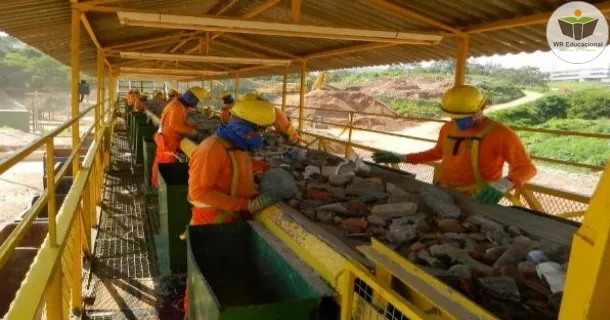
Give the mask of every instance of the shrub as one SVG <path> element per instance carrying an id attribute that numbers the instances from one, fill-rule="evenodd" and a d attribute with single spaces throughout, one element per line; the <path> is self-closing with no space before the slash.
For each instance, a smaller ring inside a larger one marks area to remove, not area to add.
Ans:
<path id="1" fill-rule="evenodd" d="M 488 114 L 489 117 L 507 125 L 522 126 L 532 126 L 540 124 L 546 121 L 543 115 L 541 115 L 531 102 L 520 106 L 498 111 L 492 112 Z"/>
<path id="2" fill-rule="evenodd" d="M 546 119 L 558 118 L 561 119 L 566 118 L 567 114 L 567 111 L 570 106 L 569 102 L 566 98 L 555 95 L 551 95 L 540 99 L 534 102 L 534 106 L 538 113 Z"/>
<path id="3" fill-rule="evenodd" d="M 441 117 L 442 113 L 441 109 L 441 105 L 439 102 L 433 101 L 413 99 L 392 99 L 390 102 L 391 107 L 400 114 L 406 116 L 410 116 L 432 118 L 436 118 Z"/>
<path id="4" fill-rule="evenodd" d="M 489 104 L 498 104 L 507 102 L 523 97 L 524 93 L 518 88 L 510 85 L 498 84 L 483 83 L 479 84 L 479 88 L 484 92 L 487 97 Z"/>
<path id="5" fill-rule="evenodd" d="M 567 111 L 567 117 L 570 118 L 589 119 L 610 118 L 610 92 L 599 90 L 586 90 L 584 91 L 576 92 L 569 95 L 570 106 Z"/>

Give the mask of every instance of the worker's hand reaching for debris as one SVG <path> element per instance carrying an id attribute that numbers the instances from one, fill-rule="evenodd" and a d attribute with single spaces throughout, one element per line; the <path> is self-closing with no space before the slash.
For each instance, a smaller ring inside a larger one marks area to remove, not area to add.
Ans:
<path id="1" fill-rule="evenodd" d="M 254 214 L 258 213 L 262 211 L 268 207 L 273 205 L 277 203 L 278 202 L 277 198 L 265 193 L 263 193 L 258 195 L 255 199 L 251 200 L 249 204 L 249 209 L 250 213 Z"/>
<path id="2" fill-rule="evenodd" d="M 499 202 L 504 196 L 504 195 L 514 187 L 514 183 L 510 179 L 506 178 L 503 178 L 496 181 L 491 182 L 486 185 L 483 190 L 476 195 L 475 199 L 482 203 L 489 204 L 495 204 Z"/>
<path id="3" fill-rule="evenodd" d="M 373 154 L 373 160 L 377 163 L 398 163 L 403 162 L 405 157 L 400 155 L 395 154 L 390 152 L 382 151 L 378 151 Z"/>

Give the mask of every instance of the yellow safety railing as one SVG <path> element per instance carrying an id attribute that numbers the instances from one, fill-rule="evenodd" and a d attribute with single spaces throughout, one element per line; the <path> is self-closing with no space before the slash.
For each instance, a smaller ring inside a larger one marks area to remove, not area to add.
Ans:
<path id="1" fill-rule="evenodd" d="M 354 143 L 352 138 L 354 130 L 375 133 L 382 135 L 433 143 L 437 140 L 418 136 L 407 135 L 365 128 L 354 125 L 357 116 L 376 116 L 409 121 L 426 122 L 430 121 L 442 123 L 447 122 L 443 120 L 419 117 L 406 117 L 395 115 L 307 107 L 303 109 L 331 112 L 337 115 L 346 113 L 348 117 L 336 122 L 310 119 L 303 119 L 306 123 L 319 124 L 337 127 L 343 129 L 336 137 L 328 136 L 306 130 L 300 131 L 304 138 L 307 146 L 338 155 L 348 157 L 355 153 L 364 158 L 369 158 L 373 152 L 382 150 L 371 146 Z M 501 203 L 505 205 L 515 205 L 570 219 L 581 219 L 585 212 L 591 197 L 531 183 L 528 183 L 510 193 Z M 436 168 L 439 163 L 430 163 L 421 165 L 401 164 L 394 166 L 406 171 L 415 174 L 417 179 L 425 182 L 432 183 Z M 610 134 L 601 134 L 521 127 L 510 127 L 516 131 L 523 131 L 559 135 L 586 137 L 610 140 Z M 536 156 L 531 156 L 534 160 L 566 165 L 598 171 L 604 170 L 601 166 Z M 289 108 L 300 108 L 297 106 L 285 106 Z M 347 132 L 347 139 L 342 138 Z"/>
<path id="2" fill-rule="evenodd" d="M 46 204 L 48 212 L 48 233 L 28 271 L 4 319 L 33 319 L 39 317 L 44 304 L 47 319 L 68 319 L 70 311 L 76 314 L 80 313 L 82 306 L 82 262 L 84 256 L 89 256 L 92 247 L 91 240 L 91 231 L 97 220 L 97 206 L 100 202 L 104 168 L 108 165 L 110 157 L 110 141 L 114 128 L 116 103 L 103 102 L 89 107 L 50 133 L 26 146 L 16 154 L 0 163 L 0 174 L 6 171 L 40 148 L 46 145 L 46 156 L 47 187 L 24 218 L 0 248 L 0 269 L 9 260 L 15 248 L 21 241 L 40 212 Z M 54 167 L 54 139 L 68 128 L 78 128 L 80 120 L 94 110 L 94 122 L 77 143 L 68 159 L 56 173 Z M 69 165 L 73 166 L 73 183 L 60 208 L 56 209 L 55 196 L 55 186 L 65 174 Z M 93 132 L 94 138 L 81 164 L 80 151 L 84 138 Z"/>

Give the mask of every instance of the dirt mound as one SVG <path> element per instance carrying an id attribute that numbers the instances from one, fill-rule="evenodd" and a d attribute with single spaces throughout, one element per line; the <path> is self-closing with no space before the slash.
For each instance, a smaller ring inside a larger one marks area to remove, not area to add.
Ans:
<path id="1" fill-rule="evenodd" d="M 443 93 L 448 89 L 453 86 L 453 80 L 445 78 L 428 78 L 416 77 L 408 78 L 401 77 L 397 78 L 384 78 L 365 83 L 359 84 L 365 93 L 375 96 L 384 96 L 392 98 L 405 98 L 418 99 L 435 100 L 440 99 Z"/>
<path id="2" fill-rule="evenodd" d="M 305 119 L 309 119 L 342 125 L 347 125 L 350 110 L 351 111 L 374 114 L 393 116 L 397 115 L 394 111 L 381 102 L 366 93 L 354 91 L 334 90 L 318 90 L 307 93 L 306 97 L 306 106 L 313 109 L 305 109 Z M 404 127 L 401 121 L 397 121 L 389 117 L 366 115 L 356 115 L 354 125 L 362 128 L 382 130 L 399 130 Z M 298 117 L 298 108 L 287 109 L 287 114 L 291 117 Z M 298 97 L 290 96 L 287 101 L 289 105 L 298 105 Z M 315 109 L 329 109 L 327 110 L 315 110 Z"/>

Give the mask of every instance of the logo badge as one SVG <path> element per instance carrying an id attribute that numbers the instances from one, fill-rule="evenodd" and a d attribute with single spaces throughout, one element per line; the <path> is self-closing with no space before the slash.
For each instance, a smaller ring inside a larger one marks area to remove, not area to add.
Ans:
<path id="1" fill-rule="evenodd" d="M 547 40 L 552 51 L 557 57 L 569 63 L 580 64 L 590 62 L 599 56 L 606 47 L 608 39 L 608 24 L 604 15 L 594 6 L 585 2 L 577 1 L 567 3 L 558 8 L 552 15 L 547 24 Z"/>

